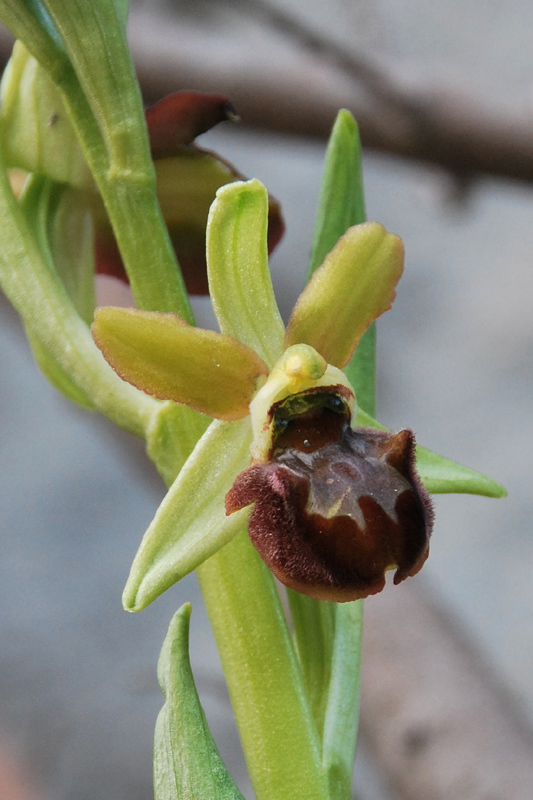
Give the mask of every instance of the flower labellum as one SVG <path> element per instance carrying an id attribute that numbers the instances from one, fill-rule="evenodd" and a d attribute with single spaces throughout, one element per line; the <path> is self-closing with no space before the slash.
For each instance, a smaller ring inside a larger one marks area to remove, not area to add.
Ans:
<path id="1" fill-rule="evenodd" d="M 271 406 L 268 417 L 269 450 L 238 476 L 226 497 L 226 510 L 228 514 L 255 503 L 249 524 L 251 540 L 266 564 L 283 584 L 316 599 L 340 602 L 355 600 L 381 591 L 384 587 L 386 570 L 395 569 L 394 584 L 418 572 L 427 558 L 433 516 L 430 500 L 415 471 L 415 441 L 411 431 L 403 430 L 396 434 L 365 428 L 353 429 L 350 425 L 354 401 L 353 395 L 344 384 L 330 386 L 319 386 L 288 396 Z M 268 394 L 268 381 L 262 392 Z"/>

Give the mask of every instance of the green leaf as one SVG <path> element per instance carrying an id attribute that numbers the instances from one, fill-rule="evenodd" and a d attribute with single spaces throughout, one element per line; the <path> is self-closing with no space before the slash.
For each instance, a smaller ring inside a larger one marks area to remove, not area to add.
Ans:
<path id="1" fill-rule="evenodd" d="M 155 731 L 154 756 L 154 784 L 155 800 L 244 800 L 224 764 L 210 732 L 196 689 L 190 663 L 188 642 L 191 607 L 186 603 L 176 612 L 169 626 L 158 663 L 158 679 L 165 698 L 165 703 L 158 716 Z"/>
<path id="2" fill-rule="evenodd" d="M 465 493 L 496 498 L 501 498 L 507 496 L 507 492 L 503 486 L 485 475 L 435 453 L 417 444 L 416 452 L 417 456 L 417 471 L 426 489 L 431 493 Z M 356 424 L 363 427 L 372 427 L 384 430 L 389 430 L 359 408 L 357 415 Z"/>
<path id="3" fill-rule="evenodd" d="M 331 673 L 331 664 L 335 627 L 335 612 L 336 604 L 325 601 L 318 601 L 287 588 L 287 594 L 293 623 L 295 643 L 306 689 L 318 732 L 322 737 Z"/>
<path id="4" fill-rule="evenodd" d="M 335 633 L 331 657 L 331 676 L 329 686 L 323 736 L 323 765 L 329 779 L 331 800 L 352 800 L 351 786 L 355 755 L 359 709 L 362 639 L 363 601 L 359 601 L 337 605 L 335 611 Z"/>
<path id="5" fill-rule="evenodd" d="M 342 108 L 338 115 L 329 140 L 326 155 L 308 275 L 308 280 L 348 228 L 366 221 L 361 156 L 361 145 L 357 124 L 350 112 Z M 355 391 L 358 404 L 370 414 L 375 414 L 376 400 L 375 374 L 376 364 L 376 327 L 373 323 L 363 335 L 354 354 L 344 370 Z"/>
<path id="6" fill-rule="evenodd" d="M 349 111 L 342 109 L 338 115 L 329 140 L 326 155 L 319 202 L 314 231 L 311 255 L 307 278 L 309 280 L 314 272 L 321 264 L 340 238 L 349 228 L 366 221 L 361 162 L 361 146 L 357 124 Z"/>
<path id="7" fill-rule="evenodd" d="M 249 418 L 230 423 L 214 421 L 201 438 L 165 497 L 145 535 L 135 558 L 123 595 L 124 609 L 132 611 L 142 610 L 167 589 L 198 566 L 231 540 L 247 521 L 251 509 L 245 509 L 227 517 L 225 511 L 224 497 L 231 487 L 237 474 L 247 466 L 250 457 L 251 431 Z"/>
<path id="8" fill-rule="evenodd" d="M 192 327 L 174 314 L 142 311 L 138 309 L 105 307 L 97 310 L 92 328 L 93 337 L 110 365 L 125 380 L 147 393 L 160 399 L 182 403 L 218 419 L 233 420 L 246 416 L 260 376 L 268 374 L 268 368 L 253 351 L 231 338 L 215 332 Z"/>
<path id="9" fill-rule="evenodd" d="M 320 268 L 316 270 L 300 297 L 289 320 L 285 341 L 285 347 L 302 342 L 312 346 L 331 364 L 341 368 L 347 363 L 364 332 L 379 315 L 390 308 L 395 296 L 395 287 L 403 271 L 403 244 L 399 238 L 389 233 L 379 223 L 364 223 L 349 229 L 330 252 Z"/>
<path id="10" fill-rule="evenodd" d="M 209 283 L 214 309 L 222 332 L 232 336 L 257 352 L 271 368 L 282 353 L 284 327 L 274 295 L 268 265 L 267 239 L 268 195 L 264 186 L 257 179 L 246 182 L 234 182 L 219 189 L 209 215 L 207 234 L 207 256 Z"/>

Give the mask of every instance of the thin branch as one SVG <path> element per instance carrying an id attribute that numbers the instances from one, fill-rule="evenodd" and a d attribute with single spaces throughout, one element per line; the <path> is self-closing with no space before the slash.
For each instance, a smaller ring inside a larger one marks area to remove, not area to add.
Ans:
<path id="1" fill-rule="evenodd" d="M 442 166 L 464 181 L 481 174 L 533 181 L 533 148 L 531 134 L 533 119 L 514 116 L 484 106 L 475 95 L 451 86 L 408 88 L 397 79 L 393 66 L 386 69 L 350 52 L 333 40 L 311 30 L 285 12 L 266 4 L 263 0 L 230 0 L 254 11 L 283 33 L 272 46 L 255 47 L 253 51 L 237 35 L 225 39 L 214 29 L 194 27 L 189 23 L 134 13 L 130 26 L 132 46 L 142 85 L 147 97 L 153 99 L 178 86 L 186 85 L 201 89 L 223 91 L 231 96 L 245 124 L 269 130 L 327 138 L 339 106 L 349 108 L 357 118 L 365 147 Z"/>
<path id="2" fill-rule="evenodd" d="M 403 800 L 448 800 L 454 796 L 464 800 L 529 800 L 533 783 L 533 736 L 516 707 L 517 703 L 499 683 L 463 631 L 435 601 L 421 582 L 415 579 L 371 599 L 365 605 L 364 661 L 361 716 L 361 733 Z"/>
<path id="3" fill-rule="evenodd" d="M 483 174 L 533 182 L 532 119 L 508 115 L 486 107 L 476 97 L 453 87 L 407 89 L 393 77 L 394 69 L 385 69 L 347 52 L 338 44 L 301 28 L 300 23 L 286 21 L 284 12 L 277 12 L 276 21 L 293 40 L 290 47 L 275 47 L 275 58 L 268 46 L 251 49 L 236 36 L 227 40 L 215 29 L 193 27 L 189 21 L 172 19 L 139 11 L 133 12 L 129 30 L 134 58 L 145 98 L 151 102 L 178 88 L 194 88 L 225 93 L 231 96 L 245 124 L 260 129 L 327 139 L 339 107 L 349 108 L 358 121 L 365 148 L 437 165 L 446 169 L 456 176 L 462 185 Z M 0 67 L 9 57 L 12 38 L 5 30 L 0 30 Z M 262 0 L 250 0 L 256 5 L 263 5 Z"/>

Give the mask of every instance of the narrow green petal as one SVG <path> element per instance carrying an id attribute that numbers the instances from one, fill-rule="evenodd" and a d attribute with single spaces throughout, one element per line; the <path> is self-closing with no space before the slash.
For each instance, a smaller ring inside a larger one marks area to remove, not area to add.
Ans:
<path id="1" fill-rule="evenodd" d="M 123 596 L 125 610 L 136 611 L 142 610 L 167 589 L 207 559 L 230 540 L 246 523 L 250 510 L 245 509 L 227 517 L 225 513 L 225 496 L 231 487 L 237 474 L 247 466 L 250 458 L 251 428 L 249 419 L 232 422 L 213 422 L 197 445 L 165 497 L 144 537 L 133 563 Z"/>
<path id="2" fill-rule="evenodd" d="M 507 492 L 502 485 L 481 473 L 435 453 L 417 444 L 416 450 L 417 458 L 417 471 L 424 485 L 429 492 L 434 494 L 447 493 L 464 493 L 496 498 L 507 497 Z M 359 408 L 358 410 L 356 424 L 363 427 L 372 427 L 384 430 L 388 429 Z"/>
<path id="3" fill-rule="evenodd" d="M 165 703 L 158 716 L 155 731 L 154 754 L 154 788 L 155 800 L 244 800 L 234 783 L 221 758 L 208 726 L 196 689 L 189 659 L 189 627 L 191 608 L 189 604 L 185 604 L 176 613 L 170 623 L 158 663 L 158 679 L 165 698 Z"/>
<path id="4" fill-rule="evenodd" d="M 403 271 L 403 244 L 399 238 L 389 233 L 378 223 L 364 223 L 349 229 L 326 258 L 323 264 L 313 275 L 294 308 L 287 330 L 285 346 L 303 342 L 312 346 L 330 363 L 342 368 L 349 360 L 364 332 L 377 317 L 390 308 L 395 296 L 395 287 Z"/>
<path id="5" fill-rule="evenodd" d="M 234 182 L 219 189 L 209 215 L 207 233 L 207 255 L 209 286 L 215 312 L 222 332 L 231 336 L 255 350 L 271 368 L 282 353 L 284 327 L 274 295 L 268 265 L 267 240 L 268 194 L 263 185 L 257 180 L 246 182 Z"/>
<path id="6" fill-rule="evenodd" d="M 212 417 L 229 420 L 241 418 L 247 414 L 250 401 L 256 389 L 258 377 L 268 374 L 268 368 L 253 351 L 227 336 L 190 326 L 175 314 L 109 307 L 97 310 L 92 328 L 93 337 L 110 365 L 125 380 L 152 396 L 185 404 Z"/>

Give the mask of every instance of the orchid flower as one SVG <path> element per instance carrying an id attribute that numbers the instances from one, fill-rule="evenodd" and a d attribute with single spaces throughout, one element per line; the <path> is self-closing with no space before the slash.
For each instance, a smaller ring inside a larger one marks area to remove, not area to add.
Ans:
<path id="1" fill-rule="evenodd" d="M 415 439 L 409 430 L 392 435 L 370 428 L 378 424 L 357 408 L 353 389 L 342 371 L 369 325 L 391 306 L 403 267 L 403 242 L 375 222 L 353 226 L 338 242 L 302 292 L 285 330 L 275 299 L 268 269 L 266 236 L 268 200 L 265 188 L 255 180 L 221 187 L 210 212 L 207 233 L 207 258 L 210 292 L 221 333 L 194 328 L 173 314 L 107 307 L 97 310 L 92 334 L 108 362 L 122 378 L 155 397 L 185 404 L 214 418 L 171 487 L 146 534 L 132 566 L 123 599 L 128 610 L 140 610 L 228 542 L 248 520 L 250 537 L 264 560 L 283 583 L 315 598 L 342 601 L 364 597 L 383 588 L 386 570 L 396 567 L 395 583 L 419 571 L 427 555 L 432 516 L 429 498 L 414 468 Z M 458 465 L 423 451 L 419 457 L 419 474 L 430 486 L 453 472 L 457 489 Z"/>

